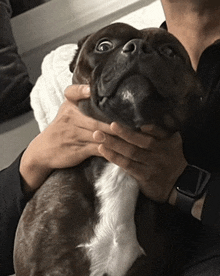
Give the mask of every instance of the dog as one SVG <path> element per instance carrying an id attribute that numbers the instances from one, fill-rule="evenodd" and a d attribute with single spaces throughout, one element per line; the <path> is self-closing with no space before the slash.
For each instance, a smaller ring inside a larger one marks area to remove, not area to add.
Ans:
<path id="1" fill-rule="evenodd" d="M 184 265 L 190 257 L 191 247 L 187 245 L 193 234 L 188 226 L 197 232 L 197 221 L 187 217 L 170 205 L 153 202 L 140 193 L 137 181 L 117 166 L 108 162 L 100 157 L 91 157 L 78 166 L 55 171 L 35 194 L 26 206 L 19 223 L 15 239 L 14 258 L 16 276 L 65 276 L 88 276 L 180 275 Z M 171 135 L 177 131 L 184 133 L 188 125 L 195 121 L 196 115 L 203 107 L 207 96 L 201 86 L 191 65 L 188 54 L 180 42 L 172 35 L 163 29 L 153 28 L 138 30 L 126 24 L 116 23 L 105 27 L 79 41 L 78 50 L 69 67 L 73 73 L 73 84 L 89 84 L 91 89 L 91 98 L 79 102 L 79 108 L 86 115 L 107 123 L 114 121 L 138 131 L 142 125 L 155 124 Z"/>

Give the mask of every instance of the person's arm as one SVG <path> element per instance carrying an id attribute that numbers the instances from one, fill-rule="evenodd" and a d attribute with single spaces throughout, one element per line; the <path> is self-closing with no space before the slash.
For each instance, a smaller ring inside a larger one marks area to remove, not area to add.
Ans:
<path id="1" fill-rule="evenodd" d="M 63 168 L 75 166 L 91 156 L 95 155 L 100 156 L 98 149 L 99 144 L 93 138 L 93 132 L 98 129 L 101 129 L 109 134 L 113 134 L 109 125 L 95 120 L 84 115 L 80 112 L 75 104 L 78 100 L 88 98 L 90 94 L 84 87 L 83 85 L 73 85 L 73 86 L 66 88 L 66 94 L 70 89 L 72 94 L 72 101 L 66 100 L 61 106 L 56 117 L 48 127 L 43 131 L 31 142 L 21 158 L 20 172 L 25 182 L 25 189 L 30 192 L 37 189 L 45 180 L 53 170 Z"/>
<path id="2" fill-rule="evenodd" d="M 93 134 L 94 140 L 99 144 L 98 149 L 99 153 L 105 158 L 121 167 L 139 181 L 141 190 L 147 197 L 160 202 L 164 202 L 168 201 L 170 204 L 175 205 L 177 193 L 175 186 L 177 180 L 187 166 L 187 162 L 184 156 L 181 136 L 178 132 L 169 138 L 163 131 L 155 126 L 144 126 L 142 129 L 143 133 L 138 132 L 134 132 L 113 122 L 110 127 L 113 135 L 109 135 L 101 125 L 97 125 L 96 130 Z M 192 216 L 206 224 L 216 227 L 220 227 L 220 172 L 217 174 L 211 174 L 211 178 L 208 183 L 207 188 L 203 196 L 194 203 L 192 210 Z M 72 85 L 66 92 L 67 99 L 71 102 L 77 104 L 76 94 L 77 90 Z M 77 117 L 81 127 L 89 128 L 89 124 L 87 124 L 81 118 L 82 114 L 79 112 Z M 77 99 L 79 100 L 84 96 L 80 86 L 79 86 Z"/>
<path id="3" fill-rule="evenodd" d="M 19 170 L 21 154 L 12 165 L 0 172 L 0 276 L 9 275 L 14 273 L 13 264 L 13 247 L 15 234 L 17 225 L 23 209 L 29 198 L 25 196 L 22 190 L 22 179 L 20 175 Z"/>
<path id="4" fill-rule="evenodd" d="M 177 196 L 177 192 L 175 186 L 177 180 L 183 172 L 187 165 L 182 148 L 182 140 L 179 133 L 167 138 L 154 126 L 147 126 L 143 128 L 144 133 L 136 133 L 117 124 L 113 123 L 110 127 L 117 137 L 111 136 L 99 131 L 94 133 L 94 137 L 96 141 L 102 143 L 99 147 L 99 152 L 109 161 L 117 164 L 139 181 L 140 187 L 145 196 L 153 200 L 160 202 L 164 202 L 168 201 L 170 204 L 175 205 Z M 213 227 L 220 227 L 220 173 L 212 175 L 207 185 L 207 189 L 202 197 L 194 203 L 191 213 L 196 219 L 201 220 L 203 224 L 207 224 Z"/>

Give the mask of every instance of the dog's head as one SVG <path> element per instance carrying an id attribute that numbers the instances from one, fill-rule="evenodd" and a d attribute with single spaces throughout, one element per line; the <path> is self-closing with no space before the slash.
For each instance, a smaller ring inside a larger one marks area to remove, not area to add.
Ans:
<path id="1" fill-rule="evenodd" d="M 79 42 L 79 49 L 72 62 L 69 67 L 73 73 L 73 84 L 89 84 L 91 88 L 91 99 L 80 101 L 79 106 L 84 113 L 96 119 L 108 122 L 116 121 L 136 129 L 145 124 L 155 124 L 168 131 L 174 132 L 181 129 L 186 122 L 199 110 L 205 100 L 206 96 L 200 85 L 192 68 L 188 54 L 180 42 L 172 35 L 163 29 L 153 28 L 138 30 L 126 24 L 118 23 L 107 26 L 95 33 L 88 36 Z"/>

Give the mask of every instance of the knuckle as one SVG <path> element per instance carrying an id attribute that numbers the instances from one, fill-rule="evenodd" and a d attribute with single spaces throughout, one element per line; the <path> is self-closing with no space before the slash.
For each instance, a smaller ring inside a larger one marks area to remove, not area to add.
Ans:
<path id="1" fill-rule="evenodd" d="M 153 199 L 158 202 L 162 202 L 161 203 L 166 201 L 166 196 L 163 190 L 164 189 L 162 189 L 159 187 L 156 188 L 158 189 L 154 189 L 154 192 Z"/>
<path id="2" fill-rule="evenodd" d="M 139 152 L 138 148 L 134 146 L 130 146 L 132 147 L 127 147 L 127 157 L 131 158 L 133 160 L 137 160 L 135 161 L 139 160 L 140 155 Z"/>
<path id="3" fill-rule="evenodd" d="M 81 85 L 75 84 L 71 84 L 73 85 L 69 85 L 68 88 L 67 86 L 64 92 L 65 96 L 67 95 L 68 97 L 68 95 L 71 96 L 74 94 L 72 93 L 77 93 L 80 89 Z"/>
<path id="4" fill-rule="evenodd" d="M 133 134 L 130 130 L 130 129 L 123 127 L 121 127 L 119 131 L 119 133 L 122 137 L 127 138 L 131 138 L 129 137 Z"/>
<path id="5" fill-rule="evenodd" d="M 146 149 L 150 149 L 154 148 L 155 144 L 155 139 L 152 137 L 148 137 L 148 139 L 146 139 L 145 147 Z"/>
<path id="6" fill-rule="evenodd" d="M 109 159 L 113 162 L 117 164 L 121 163 L 120 162 L 120 158 L 119 156 L 116 152 L 112 151 L 109 151 L 108 156 L 109 154 Z"/>
<path id="7" fill-rule="evenodd" d="M 133 164 L 132 160 L 125 158 L 124 157 L 121 163 L 121 167 L 127 171 L 131 170 L 132 168 L 132 162 Z"/>
<path id="8" fill-rule="evenodd" d="M 60 122 L 65 125 L 68 124 L 69 124 L 69 123 L 71 119 L 71 118 L 68 113 L 65 112 L 65 114 L 64 112 L 60 118 Z"/>
<path id="9" fill-rule="evenodd" d="M 68 97 L 72 90 L 72 86 L 70 86 L 66 87 L 66 89 L 64 91 L 64 96 L 68 98 Z"/>
<path id="10" fill-rule="evenodd" d="M 59 110 L 61 114 L 71 115 L 73 112 L 73 106 L 68 103 L 70 102 L 66 101 L 62 104 L 62 105 Z"/>
<path id="11" fill-rule="evenodd" d="M 92 120 L 91 123 L 93 129 L 95 130 L 99 130 L 100 128 L 100 122 L 95 120 Z"/>
<path id="12" fill-rule="evenodd" d="M 101 153 L 103 156 L 105 158 L 110 162 L 115 164 L 119 166 L 120 166 L 120 161 L 116 153 L 111 151 L 107 151 L 107 152 L 105 150 L 104 155 L 102 151 Z"/>
<path id="13" fill-rule="evenodd" d="M 108 151 L 108 155 L 107 158 L 110 162 L 114 163 L 123 169 L 127 171 L 131 170 L 132 166 L 132 160 L 130 160 L 130 159 L 123 156 L 119 154 L 114 151 Z"/>

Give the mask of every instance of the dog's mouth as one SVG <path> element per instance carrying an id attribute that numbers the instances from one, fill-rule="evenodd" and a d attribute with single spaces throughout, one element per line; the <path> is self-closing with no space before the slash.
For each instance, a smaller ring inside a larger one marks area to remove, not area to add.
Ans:
<path id="1" fill-rule="evenodd" d="M 107 117 L 119 122 L 132 128 L 137 129 L 146 124 L 154 124 L 158 125 L 169 132 L 175 132 L 180 127 L 180 123 L 173 115 L 172 106 L 171 108 L 170 100 L 161 96 L 157 91 L 156 87 L 152 83 L 147 77 L 140 74 L 135 74 L 131 75 L 125 76 L 118 81 L 114 83 L 113 87 L 108 87 L 108 91 L 103 94 L 103 90 L 97 93 L 97 106 Z"/>
<path id="2" fill-rule="evenodd" d="M 147 97 L 148 93 L 147 88 L 149 85 L 149 81 L 144 77 L 140 75 L 136 74 L 131 76 L 126 76 L 117 82 L 114 86 L 114 83 L 111 88 L 106 88 L 109 90 L 104 93 L 106 95 L 104 96 L 99 95 L 102 94 L 104 90 L 102 90 L 101 94 L 98 90 L 98 101 L 97 103 L 101 110 L 105 109 L 105 104 L 109 101 L 114 101 L 118 98 L 120 98 L 125 102 L 130 102 L 131 104 L 134 103 L 135 97 L 136 95 L 136 100 L 145 97 Z"/>

